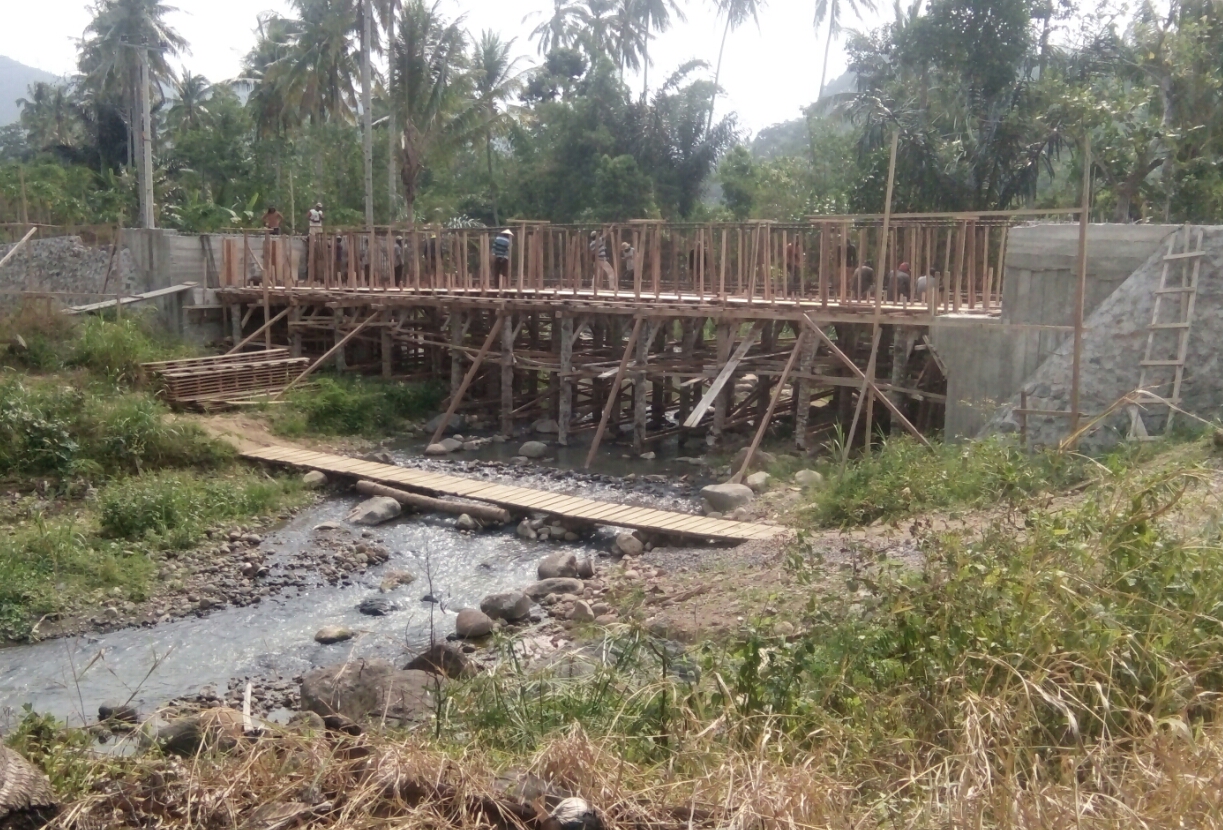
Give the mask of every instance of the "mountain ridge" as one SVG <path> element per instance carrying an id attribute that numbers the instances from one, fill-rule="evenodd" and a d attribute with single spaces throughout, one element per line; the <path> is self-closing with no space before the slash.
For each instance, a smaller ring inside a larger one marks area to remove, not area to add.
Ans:
<path id="1" fill-rule="evenodd" d="M 28 96 L 28 88 L 38 82 L 58 82 L 60 78 L 48 72 L 27 66 L 11 58 L 0 55 L 0 128 L 19 120 L 20 110 L 17 100 Z"/>

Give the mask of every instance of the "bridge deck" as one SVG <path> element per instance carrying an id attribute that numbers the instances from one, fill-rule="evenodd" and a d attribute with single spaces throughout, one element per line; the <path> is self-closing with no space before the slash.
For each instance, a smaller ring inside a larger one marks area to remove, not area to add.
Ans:
<path id="1" fill-rule="evenodd" d="M 744 541 L 770 538 L 781 532 L 781 527 L 711 518 L 662 510 L 622 505 L 545 491 L 378 463 L 312 451 L 281 447 L 264 447 L 243 451 L 243 458 L 319 470 L 330 475 L 362 478 L 407 489 L 475 499 L 522 511 L 534 511 L 600 524 L 611 525 L 670 535 L 730 541 Z"/>

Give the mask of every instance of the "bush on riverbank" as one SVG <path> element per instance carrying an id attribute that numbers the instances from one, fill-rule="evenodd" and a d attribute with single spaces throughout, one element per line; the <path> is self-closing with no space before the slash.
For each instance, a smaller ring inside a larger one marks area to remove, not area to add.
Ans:
<path id="1" fill-rule="evenodd" d="M 19 336 L 26 348 L 9 348 L 0 353 L 0 365 L 32 372 L 47 373 L 69 368 L 82 368 L 98 379 L 119 384 L 132 384 L 139 381 L 139 363 L 192 355 L 194 350 L 157 329 L 147 315 L 129 312 L 122 318 L 91 316 L 83 319 L 62 314 L 56 309 L 28 305 L 0 321 L 0 341 L 10 345 Z"/>
<path id="2" fill-rule="evenodd" d="M 443 396 L 442 386 L 436 383 L 409 383 L 348 375 L 318 378 L 313 388 L 290 393 L 287 407 L 272 411 L 272 426 L 279 435 L 298 436 L 306 434 L 375 436 L 393 434 L 409 421 L 427 416 L 436 410 Z"/>

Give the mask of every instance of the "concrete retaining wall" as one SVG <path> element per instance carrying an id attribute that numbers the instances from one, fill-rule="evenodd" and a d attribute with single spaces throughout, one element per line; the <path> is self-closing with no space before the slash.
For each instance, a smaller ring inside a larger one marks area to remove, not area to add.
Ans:
<path id="1" fill-rule="evenodd" d="M 9 292 L 29 291 L 65 292 L 79 294 L 60 298 L 69 304 L 95 302 L 102 298 L 95 295 L 102 290 L 110 257 L 110 246 L 92 247 L 84 245 L 80 237 L 67 236 L 45 239 L 35 239 L 26 243 L 0 271 L 0 306 L 0 310 L 13 308 L 20 303 L 19 295 Z M 133 290 L 135 270 L 132 258 L 126 250 L 121 250 L 115 259 L 107 287 L 108 292 Z M 0 246 L 0 259 L 12 249 L 12 244 Z"/>

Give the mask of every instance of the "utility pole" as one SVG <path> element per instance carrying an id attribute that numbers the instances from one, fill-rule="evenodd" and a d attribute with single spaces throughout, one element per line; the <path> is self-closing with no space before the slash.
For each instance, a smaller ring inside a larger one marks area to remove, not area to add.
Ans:
<path id="1" fill-rule="evenodd" d="M 362 6 L 364 22 L 363 31 L 361 76 L 362 84 L 362 101 L 364 132 L 363 140 L 366 231 L 372 232 L 374 223 L 373 204 L 372 116 L 371 70 L 372 26 L 372 12 L 370 0 L 363 0 Z"/>
<path id="2" fill-rule="evenodd" d="M 140 210 L 142 227 L 150 229 L 155 228 L 155 221 L 152 170 L 152 140 L 149 63 L 148 54 L 149 46 L 142 44 L 130 44 L 139 55 L 141 122 L 139 137 L 141 146 L 140 159 Z"/>

